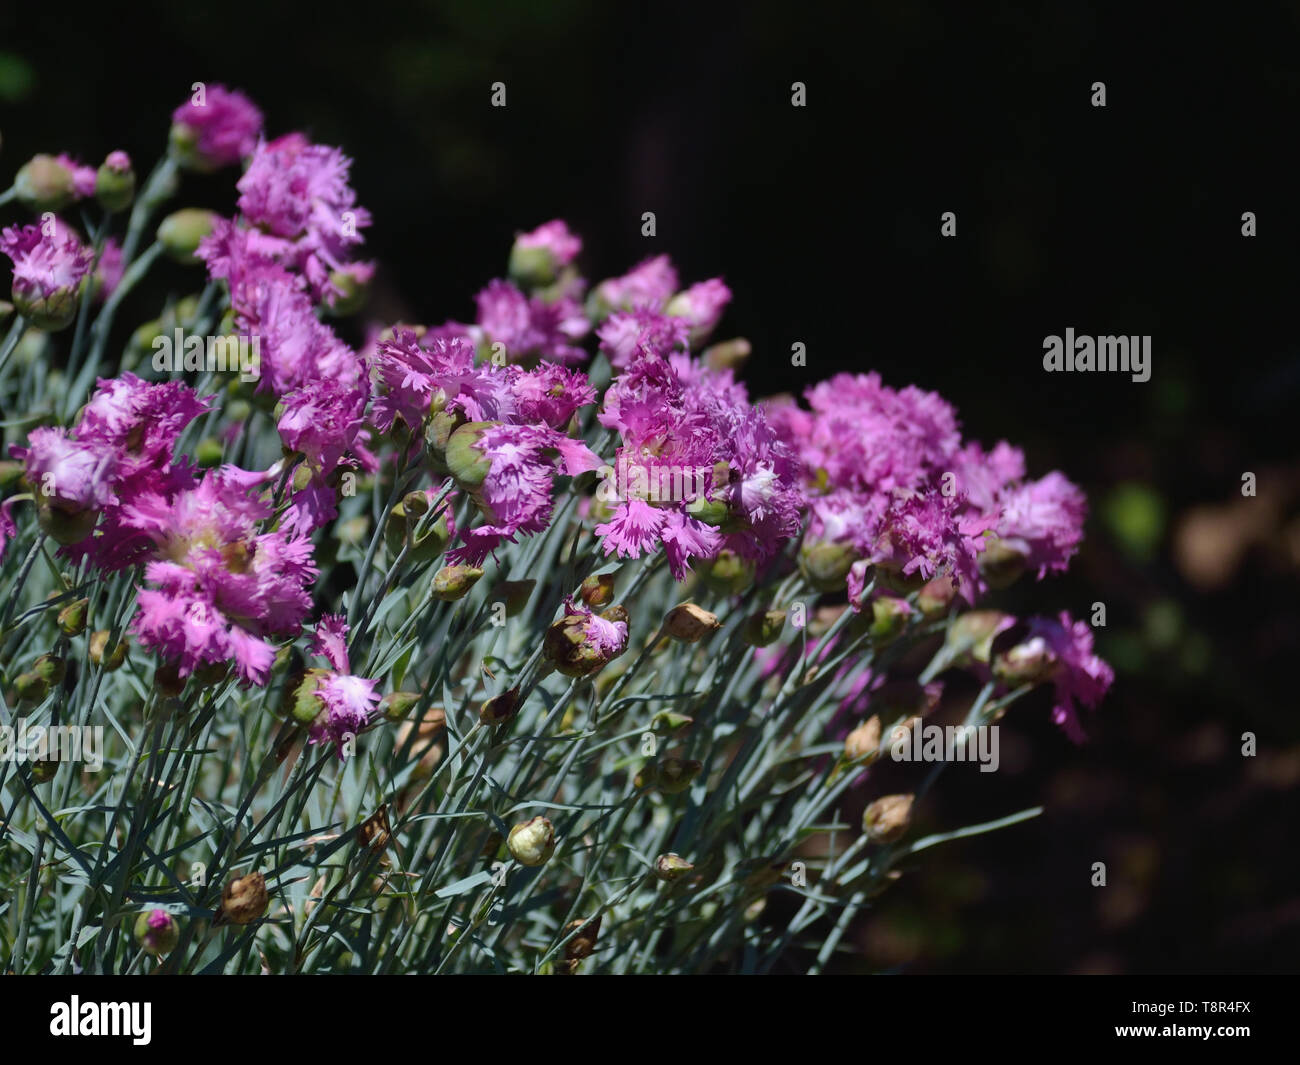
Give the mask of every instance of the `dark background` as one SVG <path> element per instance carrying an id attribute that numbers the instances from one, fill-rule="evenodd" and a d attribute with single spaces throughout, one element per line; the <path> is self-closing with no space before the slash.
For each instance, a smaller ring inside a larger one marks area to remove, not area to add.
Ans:
<path id="1" fill-rule="evenodd" d="M 264 109 L 272 135 L 299 128 L 350 153 L 360 201 L 375 214 L 366 250 L 383 265 L 370 310 L 382 320 L 471 319 L 474 292 L 502 271 L 513 233 L 560 215 L 585 237 L 584 272 L 592 282 L 666 250 L 689 282 L 722 273 L 737 295 L 719 335 L 748 335 L 756 350 L 743 375 L 755 395 L 798 390 L 836 371 L 879 369 L 887 383 L 938 389 L 959 408 L 969 437 L 1020 443 L 1035 475 L 1060 467 L 1090 494 L 1089 540 L 1068 577 L 1013 591 L 1005 604 L 1087 614 L 1104 601 L 1109 621 L 1098 640 L 1119 678 L 1077 749 L 1050 724 L 1045 693 L 1021 703 L 1005 723 L 1001 773 L 954 767 L 922 811 L 923 828 L 944 828 L 1042 803 L 1047 813 L 1024 826 L 928 851 L 853 934 L 863 958 L 844 967 L 912 971 L 1175 972 L 1294 971 L 1300 928 L 1294 833 L 1300 742 L 1296 692 L 1300 495 L 1294 416 L 1300 408 L 1300 348 L 1295 340 L 1296 138 L 1300 117 L 1300 5 L 1275 4 L 1110 18 L 1084 3 L 979 5 L 979 13 L 913 0 L 851 6 L 465 2 L 420 4 L 163 6 L 93 14 L 53 5 L 7 5 L 0 16 L 0 181 L 36 151 L 69 151 L 92 163 L 123 147 L 145 172 L 164 145 L 170 113 L 198 79 L 242 88 Z M 1153 335 L 1152 380 L 1042 372 L 1042 338 L 1071 326 L 1080 333 Z M 186 185 L 186 198 L 230 210 L 233 171 Z M 957 212 L 958 238 L 940 239 L 940 214 Z M 640 237 L 640 214 L 657 212 L 658 237 Z M 508 107 L 488 106 L 493 81 L 506 82 Z M 1108 887 L 1090 886 L 1092 862 L 1107 862 Z M 1241 212 L 1256 212 L 1258 237 L 1241 236 Z M 807 344 L 808 367 L 789 365 L 793 342 Z M 794 80 L 807 83 L 807 108 L 789 103 Z M 1107 107 L 1090 106 L 1092 82 L 1106 82 Z M 1240 756 L 1245 730 L 1258 735 L 1258 756 Z M 1241 475 L 1257 474 L 1258 496 L 1242 499 Z"/>

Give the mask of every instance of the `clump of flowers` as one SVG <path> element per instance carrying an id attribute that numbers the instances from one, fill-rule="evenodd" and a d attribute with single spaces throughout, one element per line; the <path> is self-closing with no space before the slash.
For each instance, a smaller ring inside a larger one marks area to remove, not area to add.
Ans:
<path id="1" fill-rule="evenodd" d="M 1069 738 L 1079 741 L 1114 679 L 1086 624 L 1065 612 L 1014 617 L 997 606 L 1008 585 L 1064 572 L 1083 543 L 1086 497 L 1060 470 L 1032 478 L 1022 450 L 965 439 L 955 407 L 936 392 L 843 372 L 789 397 L 755 401 L 737 374 L 750 343 L 720 334 L 733 293 L 721 276 L 686 284 L 666 253 L 589 286 L 582 239 L 558 218 L 517 233 L 499 276 L 439 295 L 441 324 L 340 320 L 359 313 L 377 264 L 359 257 L 371 222 L 342 149 L 266 129 L 259 109 L 237 90 L 202 84 L 174 111 L 166 155 L 139 188 L 127 153 L 114 150 L 96 170 L 67 153 L 29 160 L 0 208 L 29 212 L 0 231 L 13 278 L 0 347 L 0 586 L 0 698 L 41 720 L 110 725 L 103 785 L 41 759 L 4 819 L 49 850 L 42 862 L 75 873 L 25 907 L 12 967 L 129 967 L 140 950 L 170 971 L 577 971 L 707 971 L 803 958 L 789 944 L 820 934 L 826 957 L 866 902 L 895 879 L 902 844 L 929 813 L 921 778 L 882 795 L 874 773 L 894 741 L 955 710 L 969 726 L 997 722 L 1032 692 Z M 826 858 L 777 930 L 755 918 L 812 836 Z M 190 171 L 217 172 L 230 198 L 221 214 L 185 205 Z M 824 833 L 850 788 L 862 796 L 863 830 L 847 848 Z M 135 285 L 152 269 L 185 295 L 141 321 Z M 217 340 L 254 346 L 238 375 L 211 357 Z M 0 852 L 0 884 L 28 882 L 32 859 Z M 131 936 L 117 933 L 124 890 L 141 908 Z M 969 673 L 980 695 L 962 705 L 946 673 Z M 48 214 L 75 203 L 89 237 Z M 166 870 L 201 860 L 205 878 L 178 878 Z M 147 358 L 179 344 L 195 361 Z M 202 936 L 174 913 L 212 922 Z M 53 807 L 30 800 L 53 781 Z"/>

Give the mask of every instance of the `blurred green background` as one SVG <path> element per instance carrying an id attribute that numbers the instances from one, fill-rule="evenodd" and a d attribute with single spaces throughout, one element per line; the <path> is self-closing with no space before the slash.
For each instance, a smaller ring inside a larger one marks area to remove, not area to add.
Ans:
<path id="1" fill-rule="evenodd" d="M 1229 26 L 1209 11 L 1104 18 L 1088 3 L 982 5 L 978 14 L 913 0 L 857 6 L 551 3 L 164 6 L 146 16 L 11 4 L 0 12 L 0 182 L 36 151 L 69 151 L 91 164 L 124 147 L 144 172 L 164 145 L 170 112 L 199 80 L 241 87 L 263 107 L 272 135 L 298 128 L 351 154 L 360 201 L 374 213 L 366 251 L 382 264 L 370 312 L 382 321 L 470 319 L 476 290 L 502 271 L 513 232 L 562 215 L 584 236 L 587 277 L 615 275 L 648 254 L 669 251 L 689 281 L 722 273 L 737 295 L 721 331 L 748 335 L 756 350 L 743 375 L 756 395 L 798 390 L 835 371 L 879 369 L 888 384 L 937 388 L 960 409 L 968 436 L 1021 444 L 1036 475 L 1058 467 L 1085 487 L 1093 504 L 1085 548 L 1068 577 L 1012 590 L 1007 606 L 1087 615 L 1098 600 L 1108 607 L 1099 642 L 1119 680 L 1077 749 L 1050 724 L 1045 693 L 1020 703 L 1004 723 L 1000 773 L 955 766 L 921 812 L 922 830 L 995 817 L 1042 802 L 1047 813 L 1024 826 L 928 851 L 856 929 L 849 970 L 1111 972 L 1292 970 L 1300 935 L 1300 898 L 1293 855 L 1300 744 L 1294 673 L 1300 641 L 1300 472 L 1293 421 L 1300 402 L 1300 351 L 1292 307 L 1299 222 L 1290 165 L 1300 72 L 1297 4 L 1262 5 Z M 1152 379 L 1043 373 L 1042 338 L 1065 331 L 1153 335 Z M 185 197 L 229 211 L 233 172 L 186 184 Z M 884 767 L 869 794 L 915 784 L 906 766 Z M 135 294 L 119 320 L 124 333 L 149 312 L 149 293 Z M 958 238 L 939 238 L 942 211 L 957 212 Z M 1108 887 L 1091 887 L 1092 862 L 1108 863 Z M 807 108 L 789 106 L 794 80 L 807 83 Z M 1090 107 L 1092 82 L 1107 83 L 1107 107 Z M 645 210 L 657 212 L 658 237 L 640 237 Z M 507 108 L 489 106 L 494 81 L 507 84 Z M 793 342 L 807 344 L 807 368 L 789 365 Z M 1240 235 L 1245 210 L 1257 213 L 1258 237 Z M 1254 759 L 1239 754 L 1244 731 L 1259 737 Z M 952 683 L 948 714 L 974 692 Z M 1258 495 L 1241 497 L 1243 472 L 1257 474 Z M 764 918 L 779 926 L 786 911 L 778 897 Z"/>

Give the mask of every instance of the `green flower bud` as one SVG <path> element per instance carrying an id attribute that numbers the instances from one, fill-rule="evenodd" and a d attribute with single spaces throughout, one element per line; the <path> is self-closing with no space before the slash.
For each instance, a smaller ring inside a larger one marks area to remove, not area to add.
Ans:
<path id="1" fill-rule="evenodd" d="M 743 558 L 733 550 L 723 549 L 714 559 L 702 565 L 700 569 L 701 576 L 708 587 L 719 595 L 738 595 L 745 591 L 753 582 L 756 570 L 754 563 Z"/>
<path id="2" fill-rule="evenodd" d="M 1028 557 L 1020 550 L 995 537 L 988 537 L 984 549 L 977 557 L 978 568 L 982 577 L 992 590 L 1000 590 L 1010 586 L 1024 574 L 1028 565 Z"/>
<path id="3" fill-rule="evenodd" d="M 508 272 L 510 278 L 524 288 L 539 288 L 550 284 L 556 279 L 557 265 L 554 256 L 548 248 L 539 245 L 521 246 L 517 241 L 512 248 L 509 259 Z"/>
<path id="4" fill-rule="evenodd" d="M 50 683 L 48 679 L 34 672 L 26 672 L 18 676 L 14 681 L 15 691 L 19 703 L 25 705 L 36 705 L 44 701 L 50 690 Z"/>
<path id="5" fill-rule="evenodd" d="M 746 338 L 736 338 L 712 345 L 703 351 L 701 358 L 709 368 L 718 371 L 727 369 L 738 370 L 748 358 L 752 351 L 750 343 Z"/>
<path id="6" fill-rule="evenodd" d="M 779 639 L 784 628 L 787 615 L 785 610 L 769 610 L 756 612 L 748 618 L 742 631 L 746 643 L 755 647 L 767 647 Z"/>
<path id="7" fill-rule="evenodd" d="M 946 649 L 955 661 L 968 655 L 982 663 L 988 663 L 993 639 L 1001 630 L 1009 626 L 1012 620 L 1008 615 L 996 610 L 976 610 L 967 612 L 956 618 L 948 628 L 945 638 Z"/>
<path id="8" fill-rule="evenodd" d="M 514 859 L 523 865 L 533 867 L 539 866 L 547 862 L 554 852 L 556 843 L 553 825 L 547 818 L 539 816 L 517 824 L 510 830 L 507 840 L 507 847 Z"/>
<path id="9" fill-rule="evenodd" d="M 359 311 L 367 301 L 369 293 L 369 282 L 360 278 L 353 270 L 335 270 L 330 273 L 330 281 L 339 292 L 326 303 L 329 313 L 335 317 L 346 317 Z"/>
<path id="10" fill-rule="evenodd" d="M 380 711 L 388 721 L 396 722 L 405 719 L 421 697 L 420 693 L 397 690 L 387 693 L 380 701 Z"/>
<path id="11" fill-rule="evenodd" d="M 881 797 L 869 805 L 864 813 L 863 820 L 864 830 L 871 841 L 878 843 L 892 843 L 901 838 L 910 827 L 915 796 L 911 794 L 898 794 Z"/>
<path id="12" fill-rule="evenodd" d="M 87 622 L 89 602 L 87 598 L 81 598 L 68 604 L 61 609 L 56 618 L 56 625 L 65 636 L 72 637 L 80 635 L 85 629 Z"/>
<path id="13" fill-rule="evenodd" d="M 179 940 L 179 927 L 173 916 L 163 909 L 159 908 L 143 912 L 138 916 L 134 929 L 135 938 L 141 949 L 150 956 L 157 957 L 170 953 L 176 946 Z"/>
<path id="14" fill-rule="evenodd" d="M 838 591 L 845 589 L 848 574 L 858 556 L 852 545 L 846 542 L 804 544 L 800 554 L 800 568 L 805 578 L 816 590 L 825 592 Z"/>
<path id="15" fill-rule="evenodd" d="M 448 470 L 462 489 L 471 493 L 482 485 L 490 470 L 490 459 L 475 446 L 485 431 L 499 423 L 491 422 L 470 422 L 462 425 L 454 431 L 448 439 L 445 451 L 445 462 Z"/>
<path id="16" fill-rule="evenodd" d="M 213 468 L 222 464 L 224 455 L 224 447 L 220 441 L 210 436 L 199 441 L 196 450 L 196 461 L 199 466 L 205 468 Z"/>
<path id="17" fill-rule="evenodd" d="M 120 212 L 130 205 L 134 198 L 136 187 L 136 177 L 129 165 L 124 169 L 113 167 L 107 159 L 97 170 L 95 196 L 102 208 L 111 213 Z"/>
<path id="18" fill-rule="evenodd" d="M 32 672 L 45 679 L 52 687 L 61 684 L 66 674 L 66 663 L 64 659 L 58 656 L 50 654 L 45 654 L 36 659 Z"/>
<path id="19" fill-rule="evenodd" d="M 1013 645 L 1009 650 L 992 655 L 991 672 L 1000 682 L 1012 688 L 1027 684 L 1036 684 L 1051 680 L 1060 665 L 1056 656 L 1041 636 Z"/>
<path id="20" fill-rule="evenodd" d="M 643 786 L 655 787 L 664 794 L 678 794 L 688 789 L 695 778 L 702 772 L 703 766 L 699 760 L 685 759 L 675 756 L 667 756 L 645 770 L 638 780 Z"/>
<path id="21" fill-rule="evenodd" d="M 184 208 L 173 213 L 163 220 L 157 231 L 157 238 L 169 258 L 184 265 L 191 265 L 199 262 L 195 253 L 202 239 L 210 234 L 219 218 L 215 212 L 198 208 Z"/>
<path id="22" fill-rule="evenodd" d="M 111 630 L 98 630 L 92 633 L 89 642 L 89 656 L 92 663 L 108 672 L 115 671 L 125 662 L 127 647 L 124 635 L 110 646 Z"/>
<path id="23" fill-rule="evenodd" d="M 321 668 L 308 669 L 295 691 L 290 714 L 293 720 L 304 726 L 310 726 L 326 707 L 316 692 L 320 682 L 329 671 Z"/>
<path id="24" fill-rule="evenodd" d="M 8 490 L 17 486 L 23 479 L 25 475 L 25 464 L 12 460 L 2 460 L 0 464 L 0 490 Z"/>
<path id="25" fill-rule="evenodd" d="M 180 677 L 178 666 L 172 662 L 162 662 L 156 667 L 153 678 L 154 687 L 164 698 L 171 698 L 178 697 L 184 689 L 186 681 Z"/>
<path id="26" fill-rule="evenodd" d="M 666 616 L 664 622 L 664 631 L 671 637 L 681 642 L 696 643 L 720 629 L 721 625 L 716 615 L 692 603 L 683 603 L 671 609 Z"/>
<path id="27" fill-rule="evenodd" d="M 909 604 L 905 600 L 883 596 L 873 600 L 871 604 L 872 612 L 872 620 L 869 629 L 873 642 L 879 645 L 890 643 L 905 630 L 911 611 Z"/>
<path id="28" fill-rule="evenodd" d="M 669 852 L 657 857 L 654 864 L 654 874 L 660 881 L 669 882 L 677 880 L 688 874 L 695 868 L 694 864 L 676 854 Z"/>
<path id="29" fill-rule="evenodd" d="M 484 574 L 481 568 L 463 565 L 442 567 L 435 575 L 432 584 L 432 595 L 442 601 L 454 601 L 463 598 Z"/>
<path id="30" fill-rule="evenodd" d="M 687 511 L 691 516 L 704 523 L 713 527 L 720 527 L 730 518 L 730 511 L 724 500 L 709 500 L 702 496 L 698 496 L 687 504 Z"/>
<path id="31" fill-rule="evenodd" d="M 71 325 L 76 316 L 82 292 L 86 287 L 86 281 L 78 286 L 64 285 L 46 294 L 37 286 L 15 279 L 12 291 L 13 301 L 20 314 L 37 328 L 49 333 L 61 331 Z"/>
<path id="32" fill-rule="evenodd" d="M 50 154 L 37 154 L 20 169 L 14 179 L 14 191 L 19 201 L 34 212 L 58 211 L 72 201 L 74 193 L 73 175 L 71 171 Z"/>
<path id="33" fill-rule="evenodd" d="M 933 578 L 923 586 L 918 595 L 917 605 L 924 617 L 930 620 L 945 615 L 956 596 L 956 587 L 948 576 Z"/>
<path id="34" fill-rule="evenodd" d="M 514 687 L 483 702 L 479 712 L 480 721 L 486 725 L 496 725 L 503 724 L 513 718 L 519 707 L 519 687 Z"/>
<path id="35" fill-rule="evenodd" d="M 655 714 L 651 721 L 651 728 L 656 731 L 665 731 L 674 732 L 686 728 L 694 723 L 693 717 L 670 710 L 663 710 Z"/>

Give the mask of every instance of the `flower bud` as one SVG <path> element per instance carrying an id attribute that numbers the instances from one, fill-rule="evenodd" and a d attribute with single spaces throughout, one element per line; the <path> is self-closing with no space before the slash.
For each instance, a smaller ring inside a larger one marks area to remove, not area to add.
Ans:
<path id="1" fill-rule="evenodd" d="M 440 556 L 445 549 L 450 538 L 445 513 L 417 536 L 420 520 L 429 509 L 429 501 L 425 492 L 410 492 L 392 508 L 386 521 L 384 533 L 387 546 L 395 557 L 406 544 L 409 558 L 416 562 L 430 561 Z"/>
<path id="2" fill-rule="evenodd" d="M 65 166 L 54 157 L 47 154 L 38 154 L 22 167 L 15 177 L 13 185 L 17 199 L 34 212 L 58 211 L 71 202 L 74 196 L 74 178 L 72 170 Z"/>
<path id="3" fill-rule="evenodd" d="M 673 607 L 665 617 L 664 630 L 671 637 L 681 642 L 696 643 L 721 628 L 721 624 L 716 615 L 690 602 Z"/>
<path id="4" fill-rule="evenodd" d="M 405 719 L 411 710 L 421 698 L 420 693 L 396 690 L 388 693 L 380 700 L 380 711 L 387 720 L 395 722 Z"/>
<path id="5" fill-rule="evenodd" d="M 554 255 L 549 248 L 541 245 L 522 246 L 517 240 L 511 250 L 508 267 L 509 278 L 525 288 L 537 288 L 549 285 L 556 279 L 557 267 Z"/>
<path id="6" fill-rule="evenodd" d="M 1014 624 L 1014 618 L 997 610 L 976 610 L 966 612 L 955 619 L 948 628 L 945 638 L 946 649 L 956 660 L 968 655 L 981 662 L 988 664 L 992 641 L 998 633 Z"/>
<path id="7" fill-rule="evenodd" d="M 706 366 L 715 371 L 728 370 L 738 370 L 749 357 L 752 351 L 750 342 L 744 338 L 735 338 L 709 346 L 703 351 L 701 357 Z"/>
<path id="8" fill-rule="evenodd" d="M 79 636 L 86 628 L 89 602 L 87 598 L 81 598 L 68 604 L 61 609 L 56 618 L 56 625 L 65 636 L 72 637 Z"/>
<path id="9" fill-rule="evenodd" d="M 48 679 L 34 672 L 25 672 L 16 677 L 14 683 L 16 696 L 20 704 L 27 706 L 37 705 L 45 700 L 50 690 L 50 683 Z"/>
<path id="10" fill-rule="evenodd" d="M 269 897 L 264 878 L 259 871 L 229 881 L 223 889 L 221 905 L 214 923 L 245 925 L 255 922 L 265 914 L 269 903 Z"/>
<path id="11" fill-rule="evenodd" d="M 850 570 L 858 556 L 849 542 L 820 542 L 812 544 L 805 544 L 800 553 L 800 568 L 805 578 L 816 590 L 825 592 L 838 591 L 844 588 Z"/>
<path id="12" fill-rule="evenodd" d="M 125 639 L 121 637 L 110 646 L 111 631 L 107 630 L 98 630 L 92 633 L 89 642 L 89 656 L 92 663 L 108 672 L 115 671 L 124 663 L 127 649 Z"/>
<path id="13" fill-rule="evenodd" d="M 580 597 L 587 606 L 595 608 L 604 606 L 612 601 L 616 576 L 612 573 L 588 576 L 580 586 Z"/>
<path id="14" fill-rule="evenodd" d="M 337 269 L 330 272 L 329 279 L 335 291 L 328 297 L 326 305 L 333 316 L 344 317 L 354 314 L 363 308 L 369 296 L 369 285 L 373 268 L 368 266 L 364 269 L 360 269 L 358 264 L 352 264 L 351 268 Z"/>
<path id="15" fill-rule="evenodd" d="M 958 591 L 949 576 L 941 576 L 928 581 L 921 589 L 918 595 L 917 605 L 924 617 L 930 619 L 940 617 L 946 614 Z"/>
<path id="16" fill-rule="evenodd" d="M 480 721 L 485 725 L 498 725 L 508 722 L 516 713 L 519 706 L 519 697 L 520 691 L 519 687 L 514 687 L 489 699 L 482 704 L 479 713 Z"/>
<path id="17" fill-rule="evenodd" d="M 902 837 L 911 825 L 912 808 L 915 796 L 911 794 L 897 794 L 882 797 L 869 805 L 864 813 L 863 826 L 870 840 L 877 843 L 893 843 Z"/>
<path id="18" fill-rule="evenodd" d="M 424 436 L 429 467 L 440 476 L 445 476 L 449 472 L 446 462 L 446 449 L 454 432 L 467 423 L 464 413 L 459 410 L 444 410 L 440 405 L 446 402 L 446 393 L 439 389 L 434 392 L 431 409 L 431 415 L 424 429 Z M 400 423 L 394 422 L 395 431 Z"/>
<path id="19" fill-rule="evenodd" d="M 729 549 L 722 549 L 714 559 L 703 564 L 700 569 L 701 575 L 706 585 L 718 595 L 738 595 L 745 591 L 753 582 L 756 570 L 755 564 Z"/>
<path id="20" fill-rule="evenodd" d="M 893 641 L 903 632 L 907 625 L 907 620 L 911 613 L 911 607 L 904 599 L 883 596 L 872 600 L 872 621 L 869 629 L 873 642 L 878 645 L 883 645 Z"/>
<path id="21" fill-rule="evenodd" d="M 678 794 L 688 789 L 695 778 L 702 772 L 703 766 L 700 761 L 693 759 L 684 759 L 674 756 L 667 756 L 659 761 L 655 767 L 654 784 L 664 794 Z"/>
<path id="22" fill-rule="evenodd" d="M 129 158 L 125 152 L 115 151 L 109 154 L 96 173 L 95 196 L 102 208 L 111 213 L 120 212 L 130 205 L 135 195 L 136 180 Z"/>
<path id="23" fill-rule="evenodd" d="M 71 545 L 86 539 L 93 531 L 99 516 L 97 511 L 90 509 L 68 509 L 56 501 L 39 503 L 37 515 L 40 528 L 61 545 Z"/>
<path id="24" fill-rule="evenodd" d="M 569 604 L 569 612 L 549 626 L 543 640 L 543 656 L 562 674 L 572 677 L 585 677 L 594 674 L 610 661 L 622 655 L 627 648 L 628 614 L 624 606 L 616 605 L 596 615 Z"/>
<path id="25" fill-rule="evenodd" d="M 180 677 L 178 666 L 172 662 L 162 662 L 155 669 L 153 680 L 155 689 L 164 697 L 178 697 L 185 688 L 185 679 Z"/>
<path id="26" fill-rule="evenodd" d="M 219 218 L 214 211 L 196 208 L 185 208 L 175 212 L 164 219 L 157 229 L 157 238 L 169 258 L 184 265 L 191 265 L 199 262 L 195 253 L 202 239 L 210 234 Z"/>
<path id="27" fill-rule="evenodd" d="M 720 499 L 710 500 L 701 495 L 689 501 L 686 508 L 691 517 L 715 528 L 720 527 L 730 518 L 730 510 L 725 501 Z"/>
<path id="28" fill-rule="evenodd" d="M 1059 660 L 1049 645 L 1040 635 L 1012 646 L 1009 650 L 992 655 L 991 672 L 1000 682 L 1012 688 L 1027 684 L 1037 684 L 1051 679 L 1057 671 Z"/>
<path id="29" fill-rule="evenodd" d="M 454 601 L 463 598 L 483 575 L 484 571 L 477 567 L 461 565 L 443 567 L 435 574 L 432 584 L 432 595 L 442 601 Z"/>
<path id="30" fill-rule="evenodd" d="M 222 465 L 224 454 L 224 447 L 218 439 L 211 437 L 206 437 L 197 443 L 195 455 L 195 460 L 200 467 L 207 468 L 213 468 Z M 298 471 L 295 469 L 295 479 Z M 305 469 L 301 465 L 298 469 Z"/>
<path id="31" fill-rule="evenodd" d="M 878 715 L 873 715 L 849 733 L 845 740 L 844 754 L 847 759 L 854 761 L 875 756 L 879 752 L 882 730 L 881 721 Z"/>
<path id="32" fill-rule="evenodd" d="M 461 488 L 468 492 L 472 492 L 483 484 L 490 470 L 490 458 L 475 445 L 486 430 L 498 424 L 493 422 L 468 422 L 456 429 L 450 436 L 446 444 L 445 459 L 447 469 Z"/>
<path id="33" fill-rule="evenodd" d="M 143 951 L 153 957 L 158 957 L 170 953 L 177 945 L 179 938 L 179 927 L 172 915 L 160 907 L 150 911 L 142 912 L 137 919 L 134 929 L 135 938 Z"/>
<path id="34" fill-rule="evenodd" d="M 754 647 L 767 647 L 780 638 L 785 625 L 787 612 L 783 610 L 769 610 L 756 612 L 748 618 L 743 629 L 743 636 L 747 644 Z"/>
<path id="35" fill-rule="evenodd" d="M 555 848 L 555 835 L 553 825 L 547 818 L 539 816 L 517 824 L 510 830 L 507 840 L 507 846 L 512 857 L 522 865 L 534 867 L 544 864 L 553 855 Z"/>
<path id="36" fill-rule="evenodd" d="M 654 864 L 654 874 L 660 881 L 669 882 L 677 880 L 691 872 L 695 868 L 694 864 L 676 854 L 670 852 L 657 857 Z"/>
<path id="37" fill-rule="evenodd" d="M 1007 588 L 1023 575 L 1028 565 L 1028 557 L 1020 550 L 995 537 L 989 537 L 986 541 L 983 549 L 977 557 L 977 564 L 981 576 L 991 589 L 998 590 Z"/>

